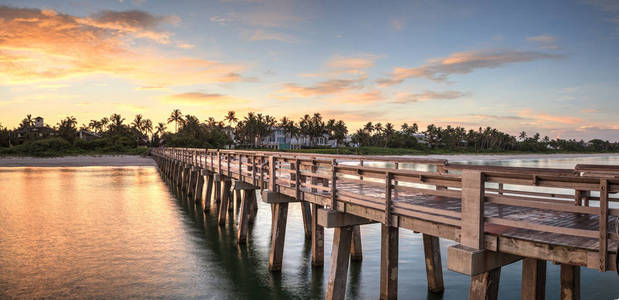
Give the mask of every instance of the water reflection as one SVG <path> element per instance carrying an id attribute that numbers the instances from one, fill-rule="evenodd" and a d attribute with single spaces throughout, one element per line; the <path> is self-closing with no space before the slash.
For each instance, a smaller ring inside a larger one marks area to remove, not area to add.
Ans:
<path id="1" fill-rule="evenodd" d="M 145 296 L 167 298 L 260 299 L 320 299 L 324 297 L 331 249 L 332 230 L 325 230 L 325 265 L 321 268 L 312 268 L 310 243 L 304 238 L 301 209 L 298 204 L 290 204 L 282 273 L 274 274 L 268 271 L 271 209 L 259 200 L 259 209 L 255 224 L 250 231 L 247 245 L 237 246 L 233 216 L 225 227 L 218 226 L 215 214 L 204 214 L 190 202 L 178 200 L 163 182 L 154 167 L 95 167 L 91 168 L 0 168 L 0 298 L 16 297 L 141 298 Z M 445 253 L 450 241 L 441 241 L 446 290 L 442 296 L 426 293 L 425 270 L 421 235 L 401 229 L 399 260 L 399 293 L 402 298 L 423 299 L 462 299 L 468 292 L 469 277 L 446 271 Z M 375 224 L 362 226 L 364 261 L 350 263 L 347 296 L 352 299 L 373 299 L 378 297 L 380 261 L 380 226 Z M 594 298 L 611 298 L 619 295 L 615 274 L 582 270 L 582 294 Z M 516 263 L 502 270 L 500 293 L 502 299 L 520 299 L 520 264 Z M 559 284 L 558 267 L 548 264 L 547 298 L 557 298 Z M 500 163 L 553 167 L 551 162 L 517 162 Z M 559 161 L 558 166 L 574 165 L 580 161 Z M 619 164 L 619 159 L 611 162 Z"/>

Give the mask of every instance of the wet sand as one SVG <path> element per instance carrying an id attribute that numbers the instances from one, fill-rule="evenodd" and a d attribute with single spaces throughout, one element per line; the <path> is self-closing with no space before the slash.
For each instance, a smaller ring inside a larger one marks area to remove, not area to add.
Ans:
<path id="1" fill-rule="evenodd" d="M 156 166 L 155 161 L 150 157 L 144 157 L 137 155 L 99 155 L 95 156 L 70 156 L 45 158 L 37 157 L 4 157 L 0 158 L 0 167 L 76 167 L 99 166 Z"/>

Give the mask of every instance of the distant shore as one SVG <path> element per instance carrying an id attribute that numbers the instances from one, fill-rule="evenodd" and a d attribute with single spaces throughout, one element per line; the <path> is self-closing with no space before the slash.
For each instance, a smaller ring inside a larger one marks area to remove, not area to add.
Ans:
<path id="1" fill-rule="evenodd" d="M 585 157 L 615 157 L 619 156 L 619 153 L 550 153 L 546 154 L 540 153 L 533 153 L 529 154 L 441 154 L 419 155 L 403 155 L 409 157 L 429 158 L 446 159 L 453 162 L 460 161 L 488 161 L 511 160 L 516 159 L 520 160 L 535 159 L 565 159 Z"/>
<path id="2" fill-rule="evenodd" d="M 155 166 L 156 164 L 153 158 L 136 155 L 85 155 L 81 156 L 41 157 L 0 157 L 0 167 L 75 167 L 98 166 Z M 441 154 L 419 155 L 392 155 L 395 156 L 446 159 L 451 162 L 474 161 L 493 161 L 519 159 L 519 160 L 538 159 L 567 159 L 583 157 L 618 157 L 619 153 L 557 153 L 545 154 L 534 153 L 530 154 Z"/>
<path id="3" fill-rule="evenodd" d="M 86 155 L 82 156 L 43 157 L 0 157 L 0 167 L 76 167 L 99 166 L 155 166 L 156 164 L 154 160 L 150 157 L 145 157 L 137 155 Z"/>

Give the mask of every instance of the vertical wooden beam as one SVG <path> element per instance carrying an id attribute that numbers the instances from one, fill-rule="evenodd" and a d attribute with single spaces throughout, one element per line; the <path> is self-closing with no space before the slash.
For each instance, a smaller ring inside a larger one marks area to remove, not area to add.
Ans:
<path id="1" fill-rule="evenodd" d="M 336 210 L 337 208 L 337 184 L 336 186 L 337 178 L 337 160 L 333 158 L 332 162 L 332 166 L 331 187 L 331 209 Z"/>
<path id="2" fill-rule="evenodd" d="M 286 229 L 287 216 L 288 208 L 288 203 L 277 203 L 272 205 L 276 206 L 275 207 L 274 217 L 275 215 L 273 228 L 269 265 L 269 270 L 274 271 L 280 271 L 282 266 L 282 262 L 284 250 L 284 246 Z"/>
<path id="3" fill-rule="evenodd" d="M 204 211 L 207 212 L 210 210 L 212 199 L 213 183 L 214 175 L 211 173 L 207 175 L 205 196 L 204 203 Z"/>
<path id="4" fill-rule="evenodd" d="M 203 208 L 203 193 L 205 180 L 202 171 L 202 169 L 199 169 L 197 175 L 197 183 L 196 188 L 194 192 L 194 199 L 201 209 Z"/>
<path id="5" fill-rule="evenodd" d="M 397 299 L 398 269 L 398 249 L 399 237 L 398 228 L 382 224 L 381 227 L 381 256 L 380 279 L 380 299 Z"/>
<path id="6" fill-rule="evenodd" d="M 545 300 L 546 271 L 546 261 L 533 258 L 524 258 L 522 261 L 522 269 L 521 300 Z"/>
<path id="7" fill-rule="evenodd" d="M 301 203 L 300 201 L 300 206 L 303 220 L 305 237 L 306 239 L 311 238 L 312 233 L 311 230 L 312 215 L 311 210 L 310 203 L 308 202 L 302 201 Z"/>
<path id="8" fill-rule="evenodd" d="M 251 197 L 255 197 L 255 190 L 243 190 L 241 196 L 241 201 L 239 217 L 239 223 L 237 229 L 237 244 L 245 244 L 247 239 L 248 225 L 249 221 L 249 217 L 251 213 L 250 210 Z"/>
<path id="9" fill-rule="evenodd" d="M 221 198 L 222 180 L 221 176 L 220 174 L 218 180 L 215 180 L 214 185 L 214 190 L 213 188 L 214 195 L 215 208 L 219 208 L 221 202 Z"/>
<path id="10" fill-rule="evenodd" d="M 353 233 L 351 243 L 351 260 L 354 261 L 362 261 L 363 257 L 362 244 L 360 228 L 360 224 L 355 226 L 351 226 L 353 227 Z"/>
<path id="11" fill-rule="evenodd" d="M 325 298 L 328 300 L 339 300 L 345 298 L 347 277 L 349 262 L 350 250 L 350 246 L 352 235 L 352 227 L 336 227 L 334 231 L 330 267 L 327 288 L 327 293 Z"/>
<path id="12" fill-rule="evenodd" d="M 322 208 L 322 205 L 312 204 L 311 221 L 311 244 L 312 262 L 312 266 L 317 267 L 322 267 L 324 263 L 324 228 L 318 224 L 317 216 L 318 214 L 318 210 Z"/>
<path id="13" fill-rule="evenodd" d="M 218 224 L 221 226 L 225 225 L 227 215 L 228 211 L 228 207 L 230 203 L 230 196 L 231 180 L 228 179 L 230 178 L 226 178 L 221 185 L 222 190 L 221 191 L 221 204 L 219 208 Z"/>
<path id="14" fill-rule="evenodd" d="M 607 269 L 607 258 L 608 236 L 608 210 L 609 206 L 608 201 L 608 179 L 600 179 L 600 208 L 599 231 L 600 235 L 599 246 L 599 262 L 600 260 L 599 269 L 601 272 L 605 272 Z"/>
<path id="15" fill-rule="evenodd" d="M 471 277 L 471 283 L 469 293 L 469 299 L 474 300 L 496 300 L 498 297 L 498 291 L 500 278 L 500 274 L 501 268 L 497 268 L 492 270 L 491 270 Z"/>
<path id="16" fill-rule="evenodd" d="M 462 208 L 461 206 L 462 218 L 461 244 L 468 247 L 476 249 L 484 249 L 484 230 L 483 226 L 484 218 L 484 199 L 483 176 L 481 172 L 476 170 L 463 170 L 462 175 Z"/>
<path id="17" fill-rule="evenodd" d="M 560 269 L 560 282 L 561 286 L 560 299 L 565 300 L 580 300 L 580 267 L 572 265 L 561 264 Z"/>
<path id="18" fill-rule="evenodd" d="M 242 191 L 240 190 L 235 190 L 234 193 L 235 202 L 236 214 L 239 214 L 241 209 L 242 195 Z"/>
<path id="19" fill-rule="evenodd" d="M 385 175 L 385 197 L 384 218 L 383 223 L 387 226 L 391 225 L 391 208 L 392 186 L 392 175 L 390 172 L 386 172 Z"/>
<path id="20" fill-rule="evenodd" d="M 428 290 L 432 293 L 442 293 L 444 290 L 444 288 L 440 247 L 439 237 L 423 234 L 423 243 L 425 258 L 426 270 L 427 276 Z"/>

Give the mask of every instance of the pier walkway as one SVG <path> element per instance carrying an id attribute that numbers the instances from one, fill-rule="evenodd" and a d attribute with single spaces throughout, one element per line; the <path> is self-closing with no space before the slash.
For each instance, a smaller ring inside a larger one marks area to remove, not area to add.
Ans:
<path id="1" fill-rule="evenodd" d="M 217 212 L 221 226 L 226 224 L 227 213 L 236 200 L 240 210 L 237 228 L 237 239 L 241 244 L 246 242 L 248 229 L 256 213 L 256 191 L 260 190 L 263 201 L 272 204 L 272 238 L 269 267 L 274 272 L 281 270 L 287 219 L 288 203 L 301 202 L 306 237 L 312 241 L 312 265 L 319 267 L 324 263 L 324 228 L 334 228 L 330 267 L 326 299 L 344 299 L 349 259 L 362 259 L 360 226 L 372 223 L 381 223 L 380 299 L 393 299 L 397 297 L 398 275 L 398 231 L 402 229 L 422 233 L 429 291 L 437 294 L 444 290 L 439 237 L 459 243 L 448 248 L 447 259 L 448 269 L 471 276 L 469 299 L 497 299 L 501 266 L 522 260 L 522 299 L 545 299 L 546 261 L 561 265 L 561 299 L 580 299 L 580 267 L 606 271 L 617 271 L 618 221 L 619 166 L 579 165 L 572 169 L 527 168 L 451 164 L 445 160 L 396 157 L 305 154 L 301 153 L 171 148 L 158 148 L 151 151 L 163 176 L 183 198 L 207 212 Z"/>

